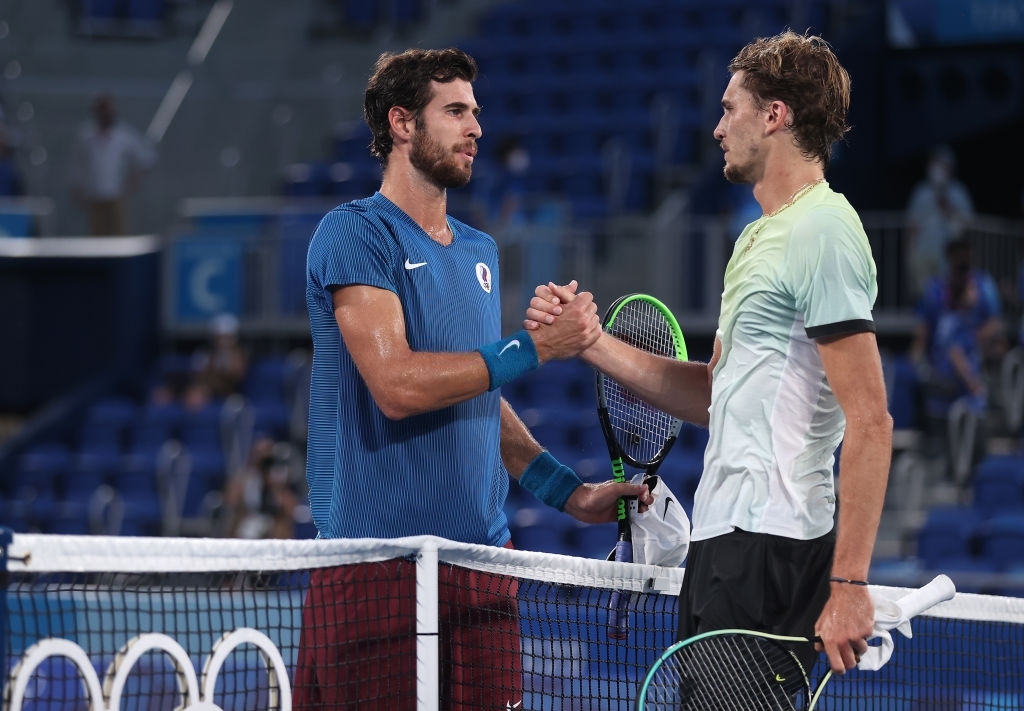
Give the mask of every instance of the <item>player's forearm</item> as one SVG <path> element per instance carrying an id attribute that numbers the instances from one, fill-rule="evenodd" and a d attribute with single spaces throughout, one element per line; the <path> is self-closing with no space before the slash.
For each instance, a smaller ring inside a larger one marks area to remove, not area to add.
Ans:
<path id="1" fill-rule="evenodd" d="M 707 364 L 682 361 L 649 353 L 632 347 L 607 334 L 602 334 L 595 343 L 580 356 L 584 361 L 620 383 L 636 396 L 653 406 L 691 423 L 707 427 L 711 388 Z"/>
<path id="2" fill-rule="evenodd" d="M 509 474 L 518 479 L 529 464 L 542 450 L 542 446 L 539 444 L 511 406 L 503 398 L 501 402 L 501 430 L 500 451 L 503 462 Z"/>
<path id="3" fill-rule="evenodd" d="M 455 353 L 433 353 L 413 352 L 403 359 L 378 368 L 370 388 L 375 401 L 386 417 L 396 420 L 444 408 L 472 398 L 488 391 L 490 374 L 479 352 Z"/>
<path id="4" fill-rule="evenodd" d="M 891 458 L 892 426 L 888 413 L 869 422 L 859 421 L 848 427 L 841 454 L 839 474 L 839 519 L 836 548 L 832 571 L 834 575 L 849 579 L 862 580 L 867 579 L 883 507 Z"/>

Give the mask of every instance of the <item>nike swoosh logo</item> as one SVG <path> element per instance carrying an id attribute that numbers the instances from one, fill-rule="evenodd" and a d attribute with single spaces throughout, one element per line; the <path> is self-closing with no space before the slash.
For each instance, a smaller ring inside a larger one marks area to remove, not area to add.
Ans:
<path id="1" fill-rule="evenodd" d="M 499 357 L 505 352 L 511 348 L 519 349 L 521 345 L 520 341 L 518 339 L 514 339 L 505 345 L 498 353 Z"/>
<path id="2" fill-rule="evenodd" d="M 405 261 L 404 266 L 406 270 L 412 270 L 426 265 L 428 262 L 423 262 L 413 263 L 407 258 Z"/>
<path id="3" fill-rule="evenodd" d="M 518 709 L 522 707 L 522 700 L 513 705 L 509 700 L 506 705 L 506 711 L 512 711 Z"/>
<path id="4" fill-rule="evenodd" d="M 666 497 L 663 518 L 667 517 L 668 508 L 670 503 L 674 501 L 673 500 L 672 497 Z"/>
<path id="5" fill-rule="evenodd" d="M 786 681 L 785 677 L 781 676 L 781 674 L 776 674 L 775 679 L 777 682 L 781 683 Z"/>

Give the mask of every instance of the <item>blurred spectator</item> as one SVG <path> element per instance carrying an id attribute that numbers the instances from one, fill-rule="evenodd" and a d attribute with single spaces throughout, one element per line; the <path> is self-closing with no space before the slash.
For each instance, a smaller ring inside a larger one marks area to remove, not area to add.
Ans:
<path id="1" fill-rule="evenodd" d="M 952 240 L 961 237 L 965 228 L 974 216 L 973 200 L 966 186 L 955 177 L 956 164 L 955 155 L 950 147 L 941 145 L 932 150 L 928 161 L 926 177 L 913 188 L 906 212 L 909 276 L 913 299 L 920 298 L 932 278 L 945 272 L 943 256 L 945 245 Z"/>
<path id="2" fill-rule="evenodd" d="M 69 169 L 69 181 L 73 199 L 87 212 L 90 235 L 121 235 L 126 233 L 125 214 L 125 202 L 138 185 L 143 174 L 151 169 L 157 160 L 154 146 L 133 127 L 118 120 L 114 99 L 110 94 L 103 94 L 95 98 L 92 108 L 93 119 L 82 126 L 73 145 Z"/>
<path id="3" fill-rule="evenodd" d="M 228 518 L 228 537 L 252 539 L 265 538 L 295 538 L 296 509 L 301 503 L 288 458 L 281 455 L 281 445 L 268 436 L 260 435 L 254 441 L 247 466 L 229 479 L 225 487 L 224 502 Z"/>
<path id="4" fill-rule="evenodd" d="M 220 401 L 233 394 L 240 393 L 249 368 L 249 356 L 239 339 L 238 331 L 239 325 L 237 317 L 231 314 L 224 313 L 216 316 L 210 321 L 210 340 L 207 346 L 197 351 L 193 357 L 193 374 L 184 396 L 186 406 L 197 409 L 210 401 Z"/>
<path id="5" fill-rule="evenodd" d="M 925 387 L 926 416 L 936 421 L 939 433 L 944 433 L 946 416 L 952 403 L 960 397 L 969 396 L 979 411 L 984 411 L 987 397 L 987 388 L 984 375 L 981 348 L 973 314 L 979 302 L 978 283 L 967 278 L 952 279 L 949 285 L 949 307 L 938 317 L 929 356 L 929 378 Z"/>
<path id="6" fill-rule="evenodd" d="M 939 320 L 947 313 L 955 308 L 954 299 L 968 282 L 972 285 L 975 296 L 963 317 L 968 321 L 974 332 L 985 367 L 992 367 L 998 365 L 1009 346 L 1003 315 L 1002 302 L 996 281 L 988 272 L 974 265 L 971 244 L 966 238 L 958 238 L 947 243 L 945 251 L 946 268 L 943 276 L 930 279 L 916 306 L 916 321 L 910 352 L 911 360 L 927 374 L 927 359 L 932 350 Z"/>

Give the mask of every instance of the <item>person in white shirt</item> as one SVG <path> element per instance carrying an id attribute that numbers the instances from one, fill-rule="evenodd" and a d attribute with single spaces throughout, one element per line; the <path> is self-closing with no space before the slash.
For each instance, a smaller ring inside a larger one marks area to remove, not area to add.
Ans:
<path id="1" fill-rule="evenodd" d="M 579 357 L 652 405 L 709 430 L 703 472 L 694 498 L 691 539 L 680 597 L 679 639 L 718 629 L 746 629 L 819 639 L 817 646 L 798 644 L 792 648 L 807 669 L 823 650 L 834 673 L 852 669 L 867 650 L 874 619 L 867 578 L 883 506 L 891 456 L 892 427 L 872 312 L 877 293 L 877 272 L 867 237 L 854 207 L 824 180 L 833 144 L 844 136 L 850 97 L 850 77 L 823 38 L 789 31 L 750 42 L 728 64 L 730 79 L 722 97 L 722 116 L 713 134 L 724 152 L 723 175 L 729 182 L 750 185 L 763 214 L 742 230 L 725 272 L 718 326 L 710 362 L 679 361 L 644 352 L 603 332 Z M 560 304 L 573 301 L 575 287 L 539 285 L 527 313 L 527 329 L 555 321 Z"/>
<path id="2" fill-rule="evenodd" d="M 69 179 L 73 198 L 87 213 L 90 234 L 94 236 L 121 235 L 126 233 L 125 200 L 135 188 L 142 175 L 153 167 L 157 159 L 155 147 L 133 127 L 118 120 L 113 95 L 103 93 L 95 99 L 92 107 L 93 119 L 82 126 L 73 145 L 69 171 Z"/>

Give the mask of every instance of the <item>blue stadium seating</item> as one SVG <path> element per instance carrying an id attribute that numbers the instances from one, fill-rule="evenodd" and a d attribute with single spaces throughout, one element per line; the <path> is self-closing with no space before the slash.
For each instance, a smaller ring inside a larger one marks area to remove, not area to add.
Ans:
<path id="1" fill-rule="evenodd" d="M 124 450 L 130 429 L 137 419 L 138 407 L 131 398 L 113 396 L 101 398 L 87 408 L 79 433 L 78 442 L 78 451 L 107 452 L 120 452 Z"/>
<path id="2" fill-rule="evenodd" d="M 1024 563 L 1024 507 L 1015 511 L 1004 511 L 994 515 L 983 524 L 979 532 L 979 537 L 981 556 L 997 570 L 1004 570 L 1012 566 Z"/>
<path id="3" fill-rule="evenodd" d="M 943 570 L 954 559 L 969 558 L 973 555 L 979 526 L 982 519 L 975 509 L 965 506 L 938 506 L 929 510 L 924 523 L 917 535 L 917 556 L 928 570 Z"/>
<path id="4" fill-rule="evenodd" d="M 291 411 L 289 405 L 282 399 L 273 400 L 265 399 L 251 401 L 247 404 L 251 409 L 253 420 L 253 432 L 269 436 L 280 441 L 289 439 L 289 432 L 291 421 Z"/>
<path id="5" fill-rule="evenodd" d="M 220 450 L 200 447 L 189 448 L 189 475 L 184 500 L 182 504 L 182 514 L 187 517 L 194 517 L 202 513 L 202 503 L 207 494 L 212 491 L 222 491 L 227 478 L 224 456 Z"/>
<path id="6" fill-rule="evenodd" d="M 122 455 L 118 452 L 108 451 L 96 451 L 88 449 L 80 449 L 75 455 L 67 475 L 64 488 L 64 499 L 69 500 L 87 500 L 98 486 L 112 482 L 121 464 Z"/>
<path id="7" fill-rule="evenodd" d="M 973 494 L 973 506 L 980 512 L 986 515 L 992 515 L 1000 511 L 1024 508 L 1024 455 L 1010 454 L 989 454 L 976 465 L 972 475 L 971 486 Z"/>
<path id="8" fill-rule="evenodd" d="M 147 403 L 141 407 L 138 418 L 130 433 L 130 445 L 129 450 L 135 454 L 154 455 L 166 441 L 179 437 L 181 426 L 185 419 L 186 413 L 184 407 L 175 401 L 165 403 Z"/>
<path id="9" fill-rule="evenodd" d="M 255 360 L 251 365 L 242 388 L 242 393 L 251 401 L 282 401 L 287 397 L 289 380 L 293 374 L 294 367 L 287 357 L 281 356 L 265 356 Z"/>
<path id="10" fill-rule="evenodd" d="M 571 516 L 543 504 L 536 499 L 523 505 L 510 514 L 510 528 L 513 544 L 516 549 L 541 552 L 571 554 L 576 550 L 576 534 L 579 526 Z"/>
<path id="11" fill-rule="evenodd" d="M 212 448 L 223 450 L 222 418 L 223 408 L 223 401 L 211 401 L 198 408 L 186 408 L 184 416 L 180 426 L 180 437 L 183 444 L 188 448 Z"/>
<path id="12" fill-rule="evenodd" d="M 39 491 L 57 491 L 62 487 L 72 463 L 72 452 L 67 446 L 58 442 L 50 442 L 35 445 L 27 449 L 19 457 L 11 490 L 15 491 L 20 487 L 27 486 Z"/>
<path id="13" fill-rule="evenodd" d="M 919 382 L 916 370 L 907 357 L 902 356 L 888 355 L 883 360 L 883 370 L 888 393 L 889 411 L 893 418 L 894 429 L 913 429 L 920 425 L 917 405 Z"/>

